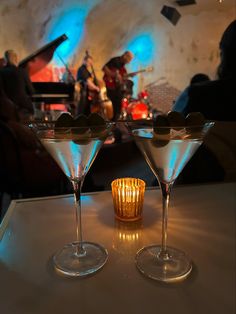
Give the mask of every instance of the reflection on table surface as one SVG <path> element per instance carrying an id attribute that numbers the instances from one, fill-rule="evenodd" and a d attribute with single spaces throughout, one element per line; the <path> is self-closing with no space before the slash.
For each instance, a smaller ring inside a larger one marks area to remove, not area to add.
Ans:
<path id="1" fill-rule="evenodd" d="M 115 220 L 111 192 L 100 192 L 82 196 L 82 208 L 84 240 L 99 243 L 108 249 L 109 259 L 103 269 L 93 276 L 82 279 L 65 278 L 55 273 L 51 261 L 52 254 L 64 244 L 74 240 L 75 228 L 73 197 L 69 195 L 57 197 L 13 201 L 0 228 L 0 270 L 1 286 L 0 301 L 2 313 L 6 314 L 37 313 L 72 313 L 76 312 L 85 313 L 110 313 L 112 308 L 112 313 L 152 313 L 156 311 L 160 313 L 220 313 L 234 314 L 235 310 L 235 210 L 236 204 L 235 193 L 236 183 L 175 187 L 171 200 L 169 218 L 169 245 L 180 248 L 191 256 L 194 264 L 194 270 L 187 280 L 179 284 L 165 285 L 143 277 L 135 267 L 134 258 L 138 249 L 145 245 L 159 243 L 161 239 L 161 196 L 159 190 L 149 190 L 145 191 L 143 220 L 133 223 L 126 223 Z"/>

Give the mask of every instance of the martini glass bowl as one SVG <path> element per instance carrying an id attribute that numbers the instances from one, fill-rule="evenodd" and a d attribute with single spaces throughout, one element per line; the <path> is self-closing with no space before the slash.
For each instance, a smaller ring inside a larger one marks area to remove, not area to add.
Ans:
<path id="1" fill-rule="evenodd" d="M 164 126 L 156 127 L 149 121 L 148 125 L 136 124 L 135 122 L 130 124 L 129 127 L 137 145 L 143 154 L 145 159 L 158 181 L 162 194 L 162 239 L 160 245 L 150 245 L 139 250 L 136 255 L 136 265 L 140 272 L 146 276 L 155 280 L 168 283 L 178 281 L 186 278 L 191 273 L 192 267 L 191 259 L 181 250 L 167 246 L 167 229 L 169 202 L 171 189 L 176 179 L 184 167 L 200 146 L 205 135 L 214 124 L 213 122 L 207 122 L 200 125 L 177 127 Z"/>
<path id="2" fill-rule="evenodd" d="M 76 220 L 76 237 L 75 241 L 65 245 L 65 246 L 53 255 L 53 262 L 56 270 L 64 275 L 81 277 L 92 274 L 102 268 L 106 262 L 108 257 L 107 250 L 97 243 L 87 242 L 83 241 L 82 232 L 81 207 L 81 190 L 85 177 L 97 154 L 113 127 L 113 123 L 106 123 L 102 126 L 76 127 L 56 127 L 55 123 L 52 122 L 48 123 L 35 123 L 31 125 L 41 143 L 57 163 L 68 178 L 72 184 L 74 193 L 75 212 Z"/>

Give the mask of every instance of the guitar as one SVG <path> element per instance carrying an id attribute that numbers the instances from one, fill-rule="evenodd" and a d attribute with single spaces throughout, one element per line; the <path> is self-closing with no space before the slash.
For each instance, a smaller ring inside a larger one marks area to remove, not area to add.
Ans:
<path id="1" fill-rule="evenodd" d="M 112 89 L 120 87 L 127 81 L 129 77 L 132 77 L 138 74 L 145 72 L 152 72 L 154 68 L 155 67 L 150 66 L 149 67 L 142 69 L 139 70 L 134 72 L 128 73 L 127 72 L 124 66 L 120 69 L 111 68 L 109 69 L 114 75 L 112 76 L 108 76 L 106 73 L 103 77 L 103 79 L 105 83 L 107 88 L 111 88 Z"/>

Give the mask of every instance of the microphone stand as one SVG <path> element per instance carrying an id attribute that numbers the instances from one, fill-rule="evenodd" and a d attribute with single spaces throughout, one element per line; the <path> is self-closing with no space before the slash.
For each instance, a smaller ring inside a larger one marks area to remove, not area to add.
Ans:
<path id="1" fill-rule="evenodd" d="M 57 55 L 64 66 L 66 70 L 66 71 L 68 74 L 69 78 L 70 78 L 72 83 L 75 83 L 76 81 L 73 75 L 67 65 L 59 54 L 57 52 Z"/>

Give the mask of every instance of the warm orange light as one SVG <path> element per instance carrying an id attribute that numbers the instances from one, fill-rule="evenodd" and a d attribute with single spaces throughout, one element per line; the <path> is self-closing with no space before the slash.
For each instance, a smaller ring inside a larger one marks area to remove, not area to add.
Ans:
<path id="1" fill-rule="evenodd" d="M 112 185 L 112 194 L 114 206 L 115 214 L 116 218 L 123 221 L 135 221 L 141 219 L 142 215 L 143 203 L 145 187 L 145 183 L 143 180 L 135 178 L 121 178 L 113 181 L 111 187 Z"/>

